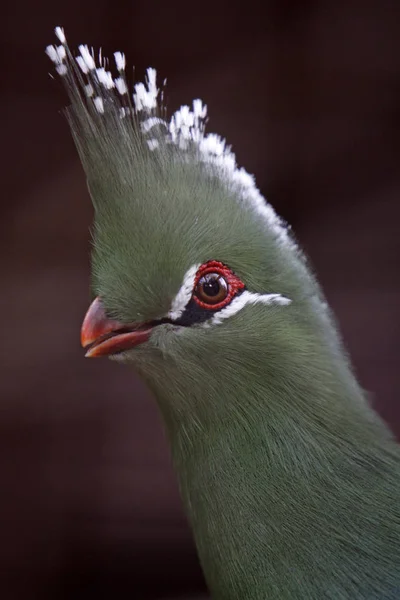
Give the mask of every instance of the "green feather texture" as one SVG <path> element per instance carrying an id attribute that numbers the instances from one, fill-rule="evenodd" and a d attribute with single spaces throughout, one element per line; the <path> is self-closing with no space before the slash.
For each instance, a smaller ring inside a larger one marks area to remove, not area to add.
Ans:
<path id="1" fill-rule="evenodd" d="M 368 402 L 353 373 L 333 317 L 314 276 L 292 235 L 257 189 L 252 177 L 237 167 L 233 153 L 219 136 L 204 133 L 207 110 L 200 100 L 180 109 L 168 121 L 154 70 L 148 69 L 146 85 L 136 84 L 131 95 L 125 73 L 125 57 L 117 52 L 113 76 L 107 61 L 99 57 L 98 65 L 85 45 L 76 59 L 69 50 L 62 28 L 55 29 L 60 44 L 46 49 L 65 85 L 71 102 L 67 115 L 88 182 L 94 208 L 92 279 L 93 293 L 101 298 L 108 315 L 124 323 L 149 321 L 173 315 L 174 300 L 182 296 L 192 269 L 213 259 L 227 265 L 244 284 L 246 292 L 206 320 L 182 327 L 171 318 L 154 328 L 148 341 L 111 358 L 134 367 L 152 390 L 162 413 L 185 508 L 211 595 L 215 600 L 322 599 L 400 599 L 400 450 L 391 433 Z"/>

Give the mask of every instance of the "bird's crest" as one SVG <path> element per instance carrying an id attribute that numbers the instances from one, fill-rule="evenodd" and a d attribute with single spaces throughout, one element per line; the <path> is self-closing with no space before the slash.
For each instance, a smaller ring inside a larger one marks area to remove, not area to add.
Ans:
<path id="1" fill-rule="evenodd" d="M 54 64 L 57 72 L 64 80 L 71 103 L 67 113 L 82 161 L 87 172 L 98 171 L 98 156 L 117 165 L 123 162 L 131 168 L 146 153 L 153 153 L 153 158 L 165 164 L 166 157 L 178 162 L 192 161 L 208 171 L 211 176 L 216 177 L 241 203 L 255 212 L 258 219 L 265 222 L 269 230 L 273 232 L 278 242 L 289 245 L 293 244 L 284 224 L 256 187 L 254 177 L 237 166 L 235 156 L 224 140 L 216 134 L 204 134 L 208 107 L 199 99 L 194 100 L 192 107 L 183 106 L 167 121 L 162 92 L 157 86 L 155 69 L 147 69 L 146 83 L 136 83 L 131 94 L 125 73 L 126 58 L 120 51 L 114 54 L 116 76 L 112 76 L 108 59 L 103 58 L 100 50 L 97 65 L 93 50 L 84 45 L 79 46 L 79 55 L 74 57 L 68 46 L 64 30 L 58 26 L 55 31 L 60 44 L 48 46 L 46 52 Z"/>

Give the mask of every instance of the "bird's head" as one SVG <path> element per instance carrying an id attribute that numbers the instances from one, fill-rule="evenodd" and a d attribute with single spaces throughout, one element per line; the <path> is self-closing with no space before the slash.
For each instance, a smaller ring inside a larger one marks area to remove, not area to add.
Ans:
<path id="1" fill-rule="evenodd" d="M 132 99 L 124 73 L 125 59 L 119 52 L 115 56 L 116 78 L 83 45 L 76 60 L 70 53 L 62 29 L 55 30 L 61 44 L 46 50 L 65 82 L 72 103 L 67 114 L 88 181 L 94 207 L 92 286 L 94 299 L 82 324 L 82 343 L 89 357 L 107 356 L 134 366 L 153 391 L 163 414 L 184 501 L 209 588 L 214 598 L 322 597 L 327 589 L 330 597 L 348 597 L 349 589 L 366 598 L 358 584 L 367 580 L 368 591 L 381 590 L 384 579 L 392 583 L 394 544 L 389 543 L 382 560 L 382 523 L 387 523 L 385 511 L 394 511 L 393 479 L 384 479 L 389 471 L 388 432 L 367 404 L 350 369 L 328 309 L 317 284 L 289 231 L 257 190 L 253 178 L 237 166 L 234 155 L 218 135 L 204 135 L 206 108 L 199 99 L 167 120 L 153 70 L 148 69 L 146 85 L 136 84 Z M 377 574 L 384 563 L 385 571 L 376 576 L 376 586 L 369 587 L 371 565 Z M 353 569 L 363 569 L 356 582 Z"/>
<path id="2" fill-rule="evenodd" d="M 311 348 L 314 333 L 328 327 L 326 312 L 317 284 L 307 268 L 303 256 L 282 222 L 257 190 L 252 176 L 237 167 L 234 155 L 221 138 L 204 132 L 206 108 L 200 100 L 194 100 L 192 108 L 184 106 L 167 121 L 154 70 L 148 69 L 146 85 L 136 83 L 132 97 L 124 74 L 125 58 L 119 52 L 115 56 L 117 77 L 105 70 L 102 60 L 98 66 L 86 46 L 80 46 L 80 54 L 75 59 L 70 53 L 62 29 L 56 29 L 61 45 L 49 47 L 47 52 L 64 80 L 71 100 L 68 117 L 86 174 L 94 208 L 92 271 L 93 301 L 82 326 L 82 343 L 89 357 L 106 356 L 134 365 L 160 397 L 181 399 L 184 405 L 190 395 L 201 405 L 222 389 L 234 395 L 239 383 L 256 382 L 261 377 L 271 385 L 296 385 L 296 377 L 291 383 L 288 373 L 299 374 L 306 347 Z"/>

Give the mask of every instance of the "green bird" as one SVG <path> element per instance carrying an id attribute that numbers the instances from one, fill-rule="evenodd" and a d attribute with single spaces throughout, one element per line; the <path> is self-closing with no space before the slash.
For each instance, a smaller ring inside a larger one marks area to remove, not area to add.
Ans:
<path id="1" fill-rule="evenodd" d="M 68 121 L 85 171 L 94 208 L 92 271 L 93 301 L 82 324 L 82 342 L 88 357 L 105 356 L 134 368 L 152 390 L 162 414 L 183 501 L 210 593 L 215 600 L 318 599 L 400 599 L 400 452 L 392 433 L 373 409 L 355 377 L 336 324 L 319 285 L 289 229 L 260 194 L 251 175 L 236 165 L 234 154 L 219 136 L 205 133 L 207 107 L 199 100 L 181 108 L 168 120 L 154 69 L 148 69 L 146 83 L 136 83 L 131 94 L 125 73 L 125 56 L 118 52 L 113 67 L 82 45 L 74 58 L 61 28 L 57 28 L 58 45 L 46 48 L 69 93 Z"/>

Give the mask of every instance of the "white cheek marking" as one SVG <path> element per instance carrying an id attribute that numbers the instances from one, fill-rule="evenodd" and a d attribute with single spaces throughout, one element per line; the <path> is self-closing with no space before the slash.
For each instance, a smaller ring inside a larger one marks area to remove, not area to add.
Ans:
<path id="1" fill-rule="evenodd" d="M 241 295 L 234 299 L 232 301 L 226 308 L 224 308 L 217 313 L 207 322 L 202 325 L 206 327 L 213 325 L 217 325 L 222 323 L 224 319 L 226 319 L 234 315 L 244 308 L 247 304 L 254 304 L 261 303 L 266 305 L 275 304 L 282 305 L 282 306 L 290 304 L 291 300 L 279 294 L 265 294 L 253 293 L 245 290 Z"/>
<path id="2" fill-rule="evenodd" d="M 173 320 L 177 320 L 182 314 L 186 306 L 190 300 L 193 292 L 195 277 L 198 270 L 201 265 L 197 264 L 191 267 L 186 273 L 184 277 L 182 285 L 180 289 L 171 304 L 171 309 L 168 314 L 168 317 Z"/>

